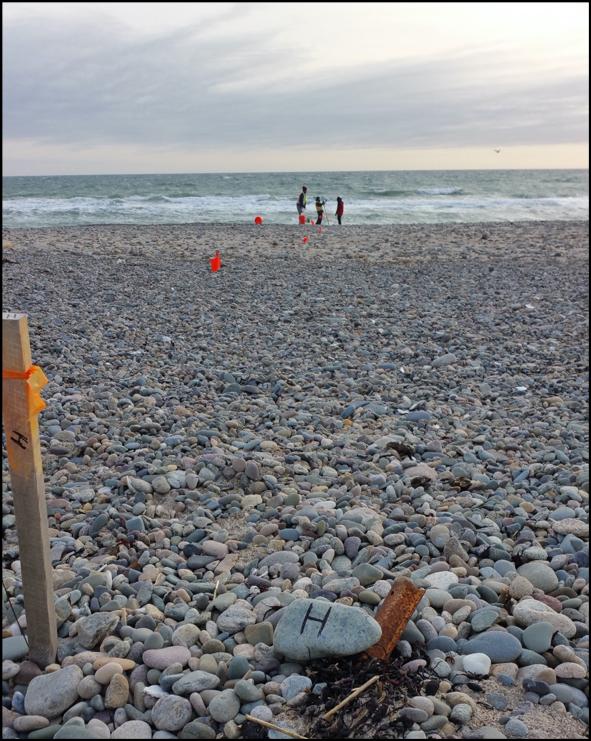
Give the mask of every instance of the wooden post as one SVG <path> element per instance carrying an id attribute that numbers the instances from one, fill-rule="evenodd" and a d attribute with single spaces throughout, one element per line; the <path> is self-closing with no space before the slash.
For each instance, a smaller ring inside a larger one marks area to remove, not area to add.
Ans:
<path id="1" fill-rule="evenodd" d="M 10 472 L 21 564 L 30 659 L 43 667 L 55 660 L 57 648 L 57 632 L 47 518 L 47 510 L 39 436 L 38 415 L 30 413 L 27 381 L 19 378 L 3 378 L 3 419 Z M 2 359 L 3 375 L 8 371 L 24 373 L 32 366 L 27 317 L 20 313 L 3 313 L 3 349 Z"/>

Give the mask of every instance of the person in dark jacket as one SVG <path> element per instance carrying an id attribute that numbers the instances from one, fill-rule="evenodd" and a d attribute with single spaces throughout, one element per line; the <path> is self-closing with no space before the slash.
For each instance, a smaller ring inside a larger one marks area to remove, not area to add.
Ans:
<path id="1" fill-rule="evenodd" d="M 337 206 L 335 214 L 338 220 L 339 226 L 342 222 L 342 218 L 344 213 L 344 202 L 341 197 L 337 197 Z"/>
<path id="2" fill-rule="evenodd" d="M 299 216 L 306 209 L 307 201 L 307 187 L 302 185 L 302 191 L 298 199 L 297 204 L 297 209 Z"/>

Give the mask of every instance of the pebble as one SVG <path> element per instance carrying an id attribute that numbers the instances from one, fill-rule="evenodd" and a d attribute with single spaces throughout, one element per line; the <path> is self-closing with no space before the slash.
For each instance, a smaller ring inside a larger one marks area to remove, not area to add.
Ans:
<path id="1" fill-rule="evenodd" d="M 172 646 L 159 649 L 150 649 L 142 653 L 142 660 L 145 665 L 151 668 L 162 670 L 166 669 L 170 665 L 178 663 L 184 666 L 188 663 L 191 656 L 189 649 L 183 646 Z"/>
<path id="2" fill-rule="evenodd" d="M 28 715 L 15 718 L 11 726 L 19 733 L 28 733 L 39 729 L 46 728 L 50 724 L 48 719 L 42 716 L 36 715 Z"/>
<path id="3" fill-rule="evenodd" d="M 223 690 L 213 698 L 208 707 L 208 711 L 211 717 L 217 722 L 224 723 L 231 720 L 236 717 L 240 709 L 240 701 L 233 690 Z"/>
<path id="4" fill-rule="evenodd" d="M 151 717 L 156 729 L 173 732 L 181 729 L 191 719 L 192 713 L 192 708 L 190 703 L 187 699 L 173 695 L 166 695 L 157 700 L 152 710 Z"/>
<path id="5" fill-rule="evenodd" d="M 532 561 L 532 562 L 524 564 L 517 569 L 518 574 L 524 577 L 534 586 L 546 593 L 551 593 L 558 585 L 558 577 L 552 568 L 544 562 L 538 561 Z"/>
<path id="6" fill-rule="evenodd" d="M 113 739 L 152 739 L 152 730 L 150 726 L 147 722 L 140 720 L 131 720 L 123 723 L 117 728 L 113 732 L 110 737 Z"/>
<path id="7" fill-rule="evenodd" d="M 35 677 L 28 686 L 24 702 L 24 707 L 27 715 L 39 715 L 50 719 L 58 717 L 78 699 L 78 686 L 83 677 L 82 671 L 76 666 L 68 666 L 52 673 Z"/>
<path id="8" fill-rule="evenodd" d="M 469 654 L 463 657 L 462 662 L 464 670 L 469 674 L 476 676 L 488 676 L 491 666 L 491 660 L 488 655 L 481 653 L 472 653 L 474 654 Z"/>
<path id="9" fill-rule="evenodd" d="M 173 692 L 177 694 L 186 695 L 195 692 L 200 692 L 204 690 L 213 689 L 217 688 L 220 683 L 220 679 L 215 675 L 206 671 L 196 670 L 183 675 L 172 685 Z"/>
<path id="10" fill-rule="evenodd" d="M 550 623 L 542 621 L 537 623 L 532 624 L 524 630 L 521 636 L 521 640 L 524 646 L 539 653 L 543 653 L 549 649 L 552 641 L 552 637 L 557 629 Z"/>
<path id="11" fill-rule="evenodd" d="M 468 640 L 461 648 L 461 653 L 465 654 L 482 653 L 489 657 L 493 663 L 513 662 L 520 655 L 522 648 L 520 641 L 512 635 L 506 632 L 498 631 L 489 631 L 479 634 L 475 637 Z"/>
<path id="12" fill-rule="evenodd" d="M 523 738 L 528 737 L 529 730 L 526 724 L 522 721 L 517 718 L 510 718 L 505 726 L 505 730 L 512 736 Z"/>
<path id="13" fill-rule="evenodd" d="M 566 616 L 556 612 L 549 606 L 538 600 L 528 598 L 523 600 L 516 605 L 513 610 L 514 617 L 517 624 L 523 626 L 530 626 L 536 623 L 542 622 L 551 624 L 554 628 L 568 638 L 574 637 L 576 633 L 576 627 L 572 620 Z"/>

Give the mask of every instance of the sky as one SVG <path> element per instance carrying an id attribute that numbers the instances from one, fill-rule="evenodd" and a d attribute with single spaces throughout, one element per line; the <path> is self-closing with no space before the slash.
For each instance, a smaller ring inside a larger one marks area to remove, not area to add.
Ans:
<path id="1" fill-rule="evenodd" d="M 3 170 L 5 175 L 423 169 L 588 168 L 588 3 L 158 3 L 55 3 L 3 2 Z"/>

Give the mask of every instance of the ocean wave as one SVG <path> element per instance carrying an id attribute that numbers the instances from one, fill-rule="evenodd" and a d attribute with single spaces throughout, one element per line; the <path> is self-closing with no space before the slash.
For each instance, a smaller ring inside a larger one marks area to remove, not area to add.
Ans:
<path id="1" fill-rule="evenodd" d="M 341 194 L 345 202 L 345 224 L 375 224 L 542 220 L 588 220 L 587 173 L 545 173 L 542 178 L 538 172 L 467 172 L 461 173 L 389 173 L 297 174 L 272 174 L 185 176 L 106 176 L 51 178 L 46 186 L 43 178 L 4 179 L 3 217 L 6 227 L 24 227 L 108 224 L 166 224 L 202 222 L 251 223 L 256 215 L 262 215 L 267 223 L 295 224 L 298 220 L 295 205 L 301 181 L 308 182 L 310 194 Z M 328 219 L 332 224 L 336 200 L 332 196 L 325 205 Z M 305 213 L 316 216 L 312 197 Z M 573 188 L 563 184 L 572 180 Z"/>
<path id="2" fill-rule="evenodd" d="M 373 197 L 371 196 L 384 197 L 410 196 L 416 192 L 413 190 L 388 189 L 384 190 L 375 190 L 359 191 L 359 195 Z"/>
<path id="3" fill-rule="evenodd" d="M 439 187 L 431 187 L 429 188 L 422 188 L 416 189 L 415 193 L 419 195 L 432 195 L 436 196 L 443 195 L 460 195 L 464 194 L 464 190 L 462 188 L 452 187 L 443 188 Z"/>

